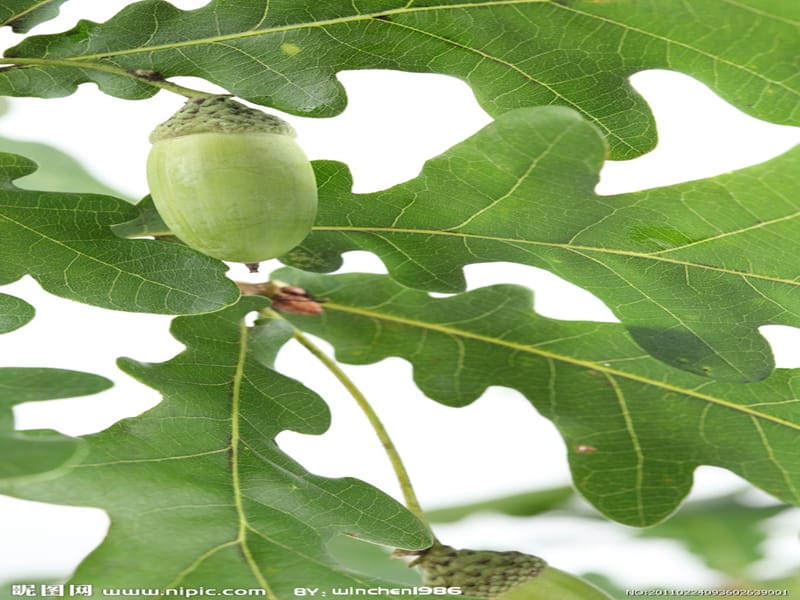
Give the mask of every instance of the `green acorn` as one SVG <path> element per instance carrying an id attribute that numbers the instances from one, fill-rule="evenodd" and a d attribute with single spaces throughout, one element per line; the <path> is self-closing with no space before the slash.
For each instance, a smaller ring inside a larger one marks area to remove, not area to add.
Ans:
<path id="1" fill-rule="evenodd" d="M 294 140 L 295 134 L 291 126 L 280 118 L 246 107 L 224 95 L 190 100 L 168 120 L 157 127 L 149 137 L 152 145 L 147 164 L 147 178 L 155 206 L 167 226 L 185 244 L 203 253 L 222 260 L 252 264 L 282 255 L 298 245 L 310 232 L 317 210 L 317 191 L 314 173 L 307 157 Z"/>
<path id="2" fill-rule="evenodd" d="M 585 580 L 549 566 L 542 558 L 514 551 L 502 552 L 464 549 L 457 550 L 449 546 L 437 544 L 426 551 L 410 565 L 421 568 L 424 584 L 433 587 L 460 587 L 462 595 L 491 600 L 608 600 L 612 598 Z"/>

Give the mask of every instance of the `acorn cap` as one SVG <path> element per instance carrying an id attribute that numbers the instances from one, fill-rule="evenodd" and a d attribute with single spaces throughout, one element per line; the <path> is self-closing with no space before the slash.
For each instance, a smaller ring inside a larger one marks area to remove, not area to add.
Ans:
<path id="1" fill-rule="evenodd" d="M 166 121 L 158 125 L 150 135 L 150 143 L 167 139 L 200 133 L 270 133 L 295 137 L 296 133 L 290 124 L 278 117 L 253 109 L 233 100 L 229 97 L 220 95 L 191 99 Z"/>
<path id="2" fill-rule="evenodd" d="M 433 587 L 460 587 L 463 595 L 491 599 L 536 576 L 548 565 L 542 558 L 514 551 L 502 552 L 464 549 L 457 550 L 449 546 L 436 544 L 410 564 L 421 568 L 424 584 Z"/>

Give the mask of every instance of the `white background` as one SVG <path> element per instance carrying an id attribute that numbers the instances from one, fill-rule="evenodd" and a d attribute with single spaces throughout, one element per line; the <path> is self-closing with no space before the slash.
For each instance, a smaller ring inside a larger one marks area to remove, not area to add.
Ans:
<path id="1" fill-rule="evenodd" d="M 385 420 L 406 462 L 423 505 L 430 508 L 569 482 L 564 445 L 550 423 L 537 415 L 523 397 L 510 389 L 493 388 L 467 409 L 447 409 L 424 398 L 411 383 L 409 364 L 393 358 L 373 367 L 346 367 Z M 490 121 L 463 82 L 442 76 L 374 71 L 341 73 L 350 100 L 346 111 L 336 118 L 320 120 L 284 116 L 298 129 L 300 142 L 312 159 L 336 159 L 350 164 L 357 192 L 379 190 L 415 177 L 425 161 L 467 137 Z M 49 296 L 28 278 L 0 290 L 23 298 L 37 307 L 37 318 L 25 328 L 0 337 L 0 365 L 60 367 L 95 372 L 115 380 L 116 388 L 93 397 L 27 404 L 16 408 L 19 429 L 51 428 L 75 435 L 102 430 L 120 418 L 135 415 L 159 402 L 158 394 L 120 374 L 113 361 L 120 355 L 157 363 L 182 350 L 167 332 L 169 317 L 109 312 Z M 636 160 L 605 165 L 598 193 L 614 194 L 712 176 L 768 160 L 800 142 L 800 130 L 756 121 L 724 103 L 702 84 L 677 73 L 650 71 L 633 76 L 634 85 L 650 103 L 658 122 L 660 141 L 657 150 Z M 710 587 L 723 582 L 674 543 L 660 540 L 633 540 L 629 529 L 600 521 L 588 523 L 560 517 L 527 521 L 491 514 L 437 528 L 438 537 L 455 546 L 522 550 L 542 555 L 552 564 L 570 570 L 603 572 L 626 586 Z M 133 199 L 147 194 L 144 171 L 149 131 L 181 106 L 183 99 L 163 91 L 148 101 L 130 102 L 104 96 L 92 85 L 84 85 L 71 97 L 56 100 L 12 99 L 10 113 L 0 119 L 0 136 L 49 143 L 82 160 L 96 177 Z M 98 509 L 49 506 L 0 497 L 0 582 L 45 576 L 65 577 L 102 540 L 108 520 Z M 326 396 L 334 413 L 331 431 L 315 438 L 286 432 L 278 438 L 281 446 L 310 470 L 327 476 L 357 476 L 400 498 L 399 492 L 381 448 L 365 421 L 335 380 L 297 347 L 283 352 L 278 366 Z M 497 282 L 517 282 L 536 290 L 535 310 L 551 318 L 615 320 L 609 311 L 591 295 L 543 271 L 523 266 L 492 264 L 467 267 L 470 288 Z M 797 540 L 800 510 L 793 510 L 767 524 L 772 533 L 760 574 L 775 577 L 800 564 Z M 82 17 L 102 22 L 130 2 L 73 0 L 63 6 L 61 18 L 38 27 L 35 33 L 62 32 Z M 800 331 L 786 327 L 763 326 L 781 367 L 800 367 Z M 737 477 L 720 469 L 700 468 L 692 497 L 704 497 L 745 486 Z M 346 270 L 384 272 L 380 261 L 361 252 L 347 256 Z M 175 81 L 207 91 L 215 91 L 208 83 L 188 78 Z M 752 490 L 748 495 L 755 504 L 773 502 L 765 495 Z M 232 266 L 232 277 L 248 279 L 242 266 Z M 12 45 L 18 37 L 4 31 L 2 47 Z M 199 7 L 203 2 L 172 2 L 182 8 Z"/>

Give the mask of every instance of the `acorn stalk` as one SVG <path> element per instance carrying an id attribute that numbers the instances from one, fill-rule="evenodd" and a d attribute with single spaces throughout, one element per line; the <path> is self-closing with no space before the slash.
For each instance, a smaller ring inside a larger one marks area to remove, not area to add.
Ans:
<path id="1" fill-rule="evenodd" d="M 295 140 L 295 132 L 289 124 L 279 118 L 245 106 L 224 95 L 191 99 L 168 120 L 155 128 L 150 137 L 152 145 L 147 164 L 147 178 L 155 207 L 173 234 L 190 247 L 221 260 L 254 264 L 284 254 L 299 244 L 310 232 L 317 210 L 317 192 L 315 175 L 308 159 Z"/>

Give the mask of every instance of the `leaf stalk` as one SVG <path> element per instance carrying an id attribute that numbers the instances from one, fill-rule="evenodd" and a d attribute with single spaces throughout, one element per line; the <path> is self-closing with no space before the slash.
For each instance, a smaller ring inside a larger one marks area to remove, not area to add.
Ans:
<path id="1" fill-rule="evenodd" d="M 41 66 L 70 67 L 97 71 L 131 78 L 151 86 L 161 89 L 189 98 L 213 97 L 220 94 L 205 92 L 183 86 L 167 80 L 159 72 L 135 69 L 130 70 L 110 65 L 97 63 L 83 63 L 79 64 L 73 60 L 29 58 L 0 57 L 0 65 L 9 65 L 0 69 L 1 70 Z"/>
<path id="2" fill-rule="evenodd" d="M 327 355 L 300 330 L 290 323 L 292 327 L 294 339 L 315 357 L 338 379 L 355 401 L 366 417 L 377 436 L 388 457 L 400 487 L 407 508 L 427 527 L 434 539 L 434 544 L 439 542 L 433 533 L 429 522 L 418 500 L 408 472 L 396 447 L 383 423 L 364 394 L 340 367 L 337 362 Z M 266 309 L 261 312 L 267 316 L 287 321 L 281 315 L 270 309 Z"/>

